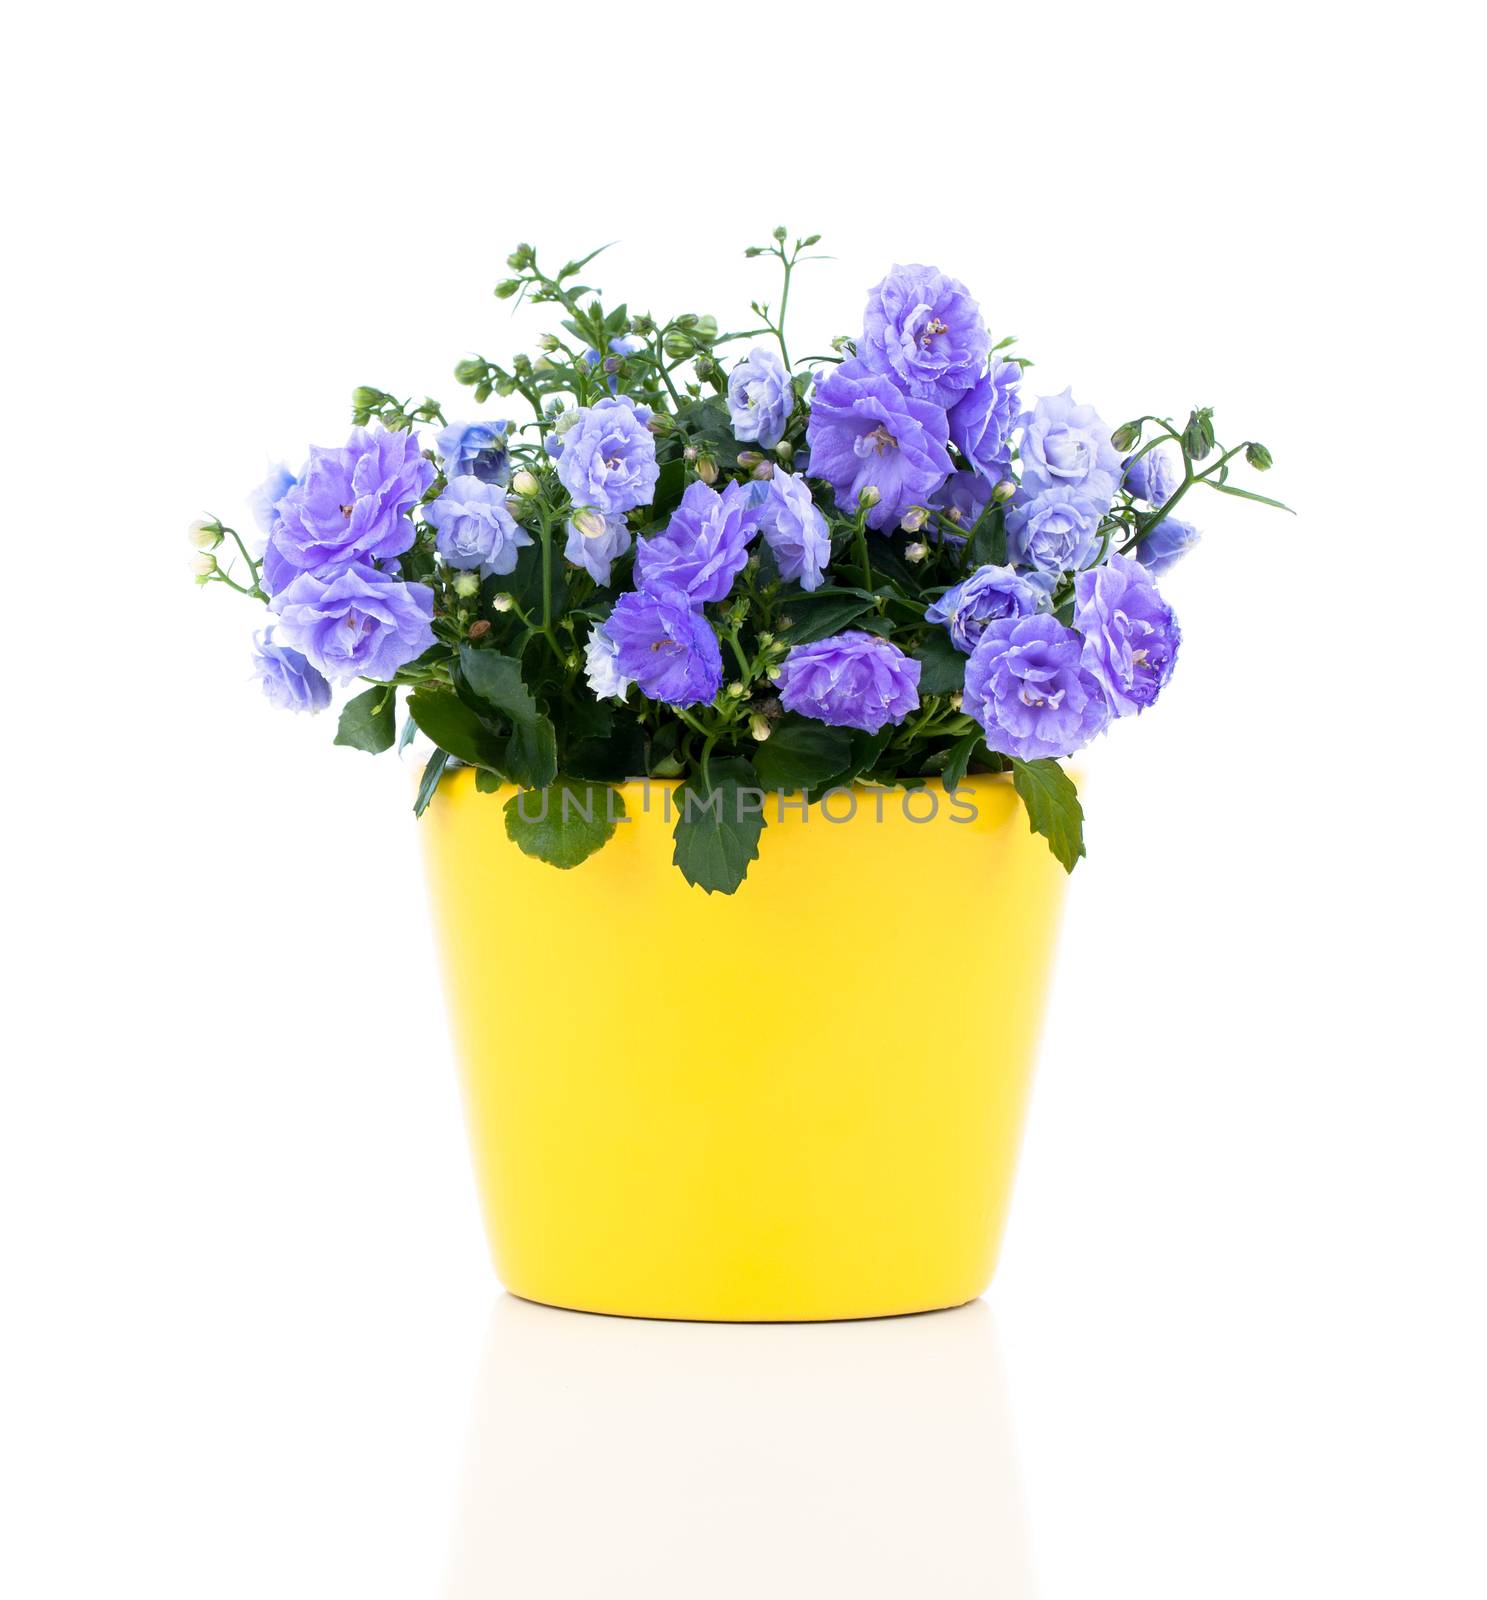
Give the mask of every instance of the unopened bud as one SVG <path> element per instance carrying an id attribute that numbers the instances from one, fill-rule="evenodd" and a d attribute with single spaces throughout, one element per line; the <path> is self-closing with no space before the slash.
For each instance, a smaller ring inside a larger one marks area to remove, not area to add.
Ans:
<path id="1" fill-rule="evenodd" d="M 189 566 L 191 571 L 196 577 L 204 579 L 214 574 L 218 568 L 218 564 L 214 555 L 207 553 L 200 553 L 190 558 Z"/>
<path id="2" fill-rule="evenodd" d="M 666 336 L 663 346 L 666 354 L 674 359 L 684 359 L 694 353 L 696 346 L 692 338 L 682 332 L 674 332 Z"/>
<path id="3" fill-rule="evenodd" d="M 788 466 L 792 461 L 794 454 L 794 446 L 788 439 L 782 439 L 774 448 L 778 458 Z"/>
<path id="4" fill-rule="evenodd" d="M 963 692 L 957 691 L 951 694 L 949 701 L 950 706 L 954 711 L 959 712 L 963 709 Z"/>
<path id="5" fill-rule="evenodd" d="M 752 470 L 751 477 L 756 480 L 766 481 L 772 478 L 775 472 L 775 464 L 768 460 L 763 460 Z"/>
<path id="6" fill-rule="evenodd" d="M 745 685 L 741 682 L 736 680 L 729 683 L 727 687 L 727 693 L 729 697 L 735 699 L 742 698 L 745 692 Z"/>
<path id="7" fill-rule="evenodd" d="M 472 385 L 480 382 L 486 377 L 488 365 L 485 361 L 477 358 L 468 358 L 457 363 L 454 374 L 459 384 Z"/>
<path id="8" fill-rule="evenodd" d="M 766 630 L 758 635 L 758 641 L 761 646 L 767 647 L 774 643 L 774 635 Z"/>
<path id="9" fill-rule="evenodd" d="M 214 520 L 198 520 L 190 525 L 188 532 L 188 540 L 197 550 L 208 551 L 215 550 L 223 541 L 223 531 L 221 525 Z"/>
<path id="10" fill-rule="evenodd" d="M 520 281 L 516 279 L 509 279 L 498 283 L 494 291 L 497 298 L 508 299 L 515 295 L 521 287 Z"/>
<path id="11" fill-rule="evenodd" d="M 604 516 L 593 507 L 584 507 L 575 512 L 571 520 L 573 525 L 584 539 L 599 538 L 605 534 L 607 525 Z"/>
<path id="12" fill-rule="evenodd" d="M 900 521 L 900 528 L 905 532 L 916 533 L 923 529 L 928 517 L 928 509 L 921 505 L 914 505 L 909 508 Z"/>
<path id="13" fill-rule="evenodd" d="M 472 641 L 483 637 L 491 631 L 491 623 L 486 619 L 481 618 L 472 623 L 468 631 L 468 636 Z"/>
<path id="14" fill-rule="evenodd" d="M 1016 491 L 1016 485 L 1009 479 L 1002 479 L 994 487 L 992 491 L 992 498 L 995 504 L 1003 504 L 1010 500 Z"/>
<path id="15" fill-rule="evenodd" d="M 536 476 L 528 470 L 522 469 L 515 474 L 512 480 L 512 488 L 514 493 L 523 497 L 534 497 L 540 493 L 540 483 Z"/>
<path id="16" fill-rule="evenodd" d="M 719 470 L 716 462 L 709 457 L 699 457 L 695 465 L 697 476 L 705 483 L 709 485 L 715 483 L 719 475 Z"/>
<path id="17" fill-rule="evenodd" d="M 369 386 L 359 386 L 353 390 L 352 399 L 353 408 L 359 411 L 369 410 L 375 408 L 389 398 L 383 392 Z"/>
<path id="18" fill-rule="evenodd" d="M 859 497 L 859 509 L 870 509 L 878 505 L 881 499 L 881 494 L 877 487 L 871 485 L 861 491 Z"/>
<path id="19" fill-rule="evenodd" d="M 480 581 L 478 573 L 471 571 L 461 571 L 454 577 L 452 586 L 456 595 L 467 600 L 478 594 L 480 586 Z"/>
<path id="20" fill-rule="evenodd" d="M 520 243 L 507 258 L 506 264 L 514 270 L 519 271 L 523 270 L 532 264 L 534 257 L 533 247 L 526 243 Z"/>
<path id="21" fill-rule="evenodd" d="M 929 546 L 923 542 L 913 542 L 905 548 L 905 559 L 913 565 L 923 561 L 929 555 Z"/>
<path id="22" fill-rule="evenodd" d="M 773 230 L 773 236 L 776 241 L 783 243 L 787 236 L 787 232 L 784 226 L 780 225 Z"/>
<path id="23" fill-rule="evenodd" d="M 513 597 L 508 593 L 503 592 L 495 595 L 491 601 L 491 609 L 498 613 L 510 612 L 513 605 Z"/>
<path id="24" fill-rule="evenodd" d="M 538 341 L 539 348 L 546 352 L 556 352 L 560 346 L 560 342 L 555 335 L 548 333 L 542 335 Z"/>
<path id="25" fill-rule="evenodd" d="M 745 470 L 751 470 L 763 462 L 764 456 L 756 450 L 741 450 L 738 455 L 738 466 Z"/>
<path id="26" fill-rule="evenodd" d="M 1115 449 L 1123 454 L 1130 451 L 1140 440 L 1143 426 L 1138 422 L 1130 422 L 1116 429 L 1111 438 L 1111 442 Z"/>
<path id="27" fill-rule="evenodd" d="M 699 456 L 699 452 L 695 445 L 689 445 L 684 448 L 683 455 L 684 459 L 689 463 L 693 463 L 697 461 Z"/>
<path id="28" fill-rule="evenodd" d="M 1273 459 L 1268 449 L 1257 442 L 1251 442 L 1247 444 L 1245 453 L 1248 464 L 1256 470 L 1263 471 L 1269 470 L 1273 463 Z"/>
<path id="29" fill-rule="evenodd" d="M 554 363 L 545 355 L 540 355 L 533 364 L 532 369 L 535 372 L 546 372 L 555 370 Z"/>
<path id="30" fill-rule="evenodd" d="M 772 730 L 768 719 L 760 713 L 754 713 L 750 718 L 749 729 L 751 737 L 757 742 L 764 742 L 769 738 Z"/>

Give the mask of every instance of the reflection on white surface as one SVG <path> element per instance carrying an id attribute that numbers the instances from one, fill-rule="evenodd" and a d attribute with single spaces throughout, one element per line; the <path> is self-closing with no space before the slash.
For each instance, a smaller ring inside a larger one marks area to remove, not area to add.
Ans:
<path id="1" fill-rule="evenodd" d="M 450 1600 L 648 1597 L 851 1600 L 964 1594 L 1018 1600 L 1035 1593 L 994 1319 L 984 1302 L 924 1316 L 839 1324 L 741 1325 L 647 1322 L 560 1312 L 502 1296 L 493 1311 L 474 1410 L 446 1593 Z"/>

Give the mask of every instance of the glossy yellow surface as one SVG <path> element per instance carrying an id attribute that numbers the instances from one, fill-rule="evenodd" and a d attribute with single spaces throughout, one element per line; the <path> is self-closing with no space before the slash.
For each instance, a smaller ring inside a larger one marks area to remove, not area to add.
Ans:
<path id="1" fill-rule="evenodd" d="M 732 898 L 691 888 L 673 867 L 668 787 L 624 786 L 629 818 L 604 849 L 565 872 L 524 856 L 506 837 L 500 794 L 477 793 L 472 770 L 447 777 L 421 824 L 485 1221 L 499 1278 L 514 1294 L 554 1305 L 635 1316 L 719 1320 L 808 1320 L 874 1316 L 952 1306 L 977 1297 L 990 1283 L 1005 1221 L 1065 879 L 1005 778 L 967 779 L 974 821 L 934 785 L 935 819 L 910 821 L 903 791 L 858 790 L 850 822 L 772 811 L 747 881 Z M 930 789 L 908 794 L 909 811 L 923 818 L 933 801 Z M 848 797 L 836 794 L 828 809 L 843 816 Z"/>

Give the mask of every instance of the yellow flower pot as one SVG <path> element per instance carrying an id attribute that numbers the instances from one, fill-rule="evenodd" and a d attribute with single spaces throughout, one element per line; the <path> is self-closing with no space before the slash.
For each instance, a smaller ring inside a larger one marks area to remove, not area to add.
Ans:
<path id="1" fill-rule="evenodd" d="M 732 897 L 691 888 L 672 864 L 670 785 L 623 785 L 628 818 L 600 852 L 565 872 L 523 855 L 506 835 L 502 805 L 514 791 L 481 794 L 468 768 L 447 776 L 421 824 L 481 1200 L 498 1278 L 516 1295 L 557 1306 L 642 1317 L 753 1321 L 859 1318 L 950 1307 L 975 1298 L 989 1286 L 1003 1232 L 1066 877 L 1005 777 L 969 777 L 955 805 L 937 784 L 920 791 L 858 789 L 809 812 L 773 810 L 745 885 Z"/>

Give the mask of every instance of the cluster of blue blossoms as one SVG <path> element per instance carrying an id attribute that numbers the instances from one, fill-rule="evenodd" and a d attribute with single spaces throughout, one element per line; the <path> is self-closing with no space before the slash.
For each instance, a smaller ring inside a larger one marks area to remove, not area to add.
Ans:
<path id="1" fill-rule="evenodd" d="M 657 420 L 648 404 L 620 392 L 544 418 L 542 448 L 566 497 L 563 556 L 606 589 L 623 560 L 631 580 L 587 634 L 584 671 L 593 696 L 623 701 L 631 691 L 680 711 L 714 702 L 724 687 L 723 643 L 707 609 L 727 603 L 763 541 L 781 581 L 809 595 L 834 581 L 833 540 L 908 532 L 960 552 L 992 512 L 1001 517 L 1003 561 L 981 564 L 930 598 L 924 614 L 967 659 L 959 707 L 980 725 L 988 750 L 1024 761 L 1072 754 L 1115 719 L 1146 709 L 1169 680 L 1181 633 L 1154 580 L 1197 541 L 1195 529 L 1167 516 L 1127 555 L 1113 549 L 1108 514 L 1119 496 L 1159 509 L 1181 482 L 1172 455 L 1151 449 L 1126 459 L 1098 414 L 1065 391 L 1023 409 L 1020 365 L 995 349 L 978 307 L 962 284 L 931 267 L 896 267 L 870 293 L 861 334 L 845 359 L 797 379 L 772 349 L 756 347 L 726 375 L 726 410 L 749 471 L 737 482 L 691 481 L 663 525 L 643 532 L 658 487 Z M 434 588 L 405 574 L 402 561 L 427 529 L 447 574 L 509 575 L 534 537 L 523 524 L 523 496 L 539 490 L 531 471 L 512 472 L 513 433 L 505 421 L 445 425 L 427 450 L 413 428 L 357 427 L 342 447 L 314 450 L 300 473 L 278 470 L 254 503 L 265 536 L 259 581 L 276 622 L 257 639 L 259 674 L 268 697 L 290 709 L 322 710 L 334 681 L 392 681 L 436 645 Z M 874 734 L 919 710 L 922 662 L 877 631 L 851 626 L 770 660 L 768 674 L 782 711 Z M 607 371 L 643 346 L 629 337 L 612 340 Z"/>

